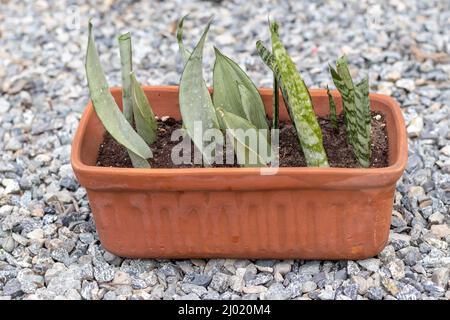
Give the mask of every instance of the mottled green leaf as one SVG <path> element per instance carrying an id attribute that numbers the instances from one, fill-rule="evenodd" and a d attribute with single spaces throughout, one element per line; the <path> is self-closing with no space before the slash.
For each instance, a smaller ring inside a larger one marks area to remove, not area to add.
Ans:
<path id="1" fill-rule="evenodd" d="M 263 44 L 259 39 L 256 43 L 256 48 L 258 53 L 265 64 L 272 70 L 273 74 L 274 83 L 273 94 L 276 90 L 278 92 L 281 88 L 283 99 L 287 96 L 286 89 L 281 81 L 281 76 L 278 68 L 275 62 L 275 58 L 273 54 Z M 273 124 L 273 128 L 278 128 L 278 122 L 279 120 L 275 117 L 279 117 L 278 112 L 279 114 L 279 99 L 278 95 L 273 95 L 273 104 L 274 115 Z M 291 113 L 291 109 L 287 108 L 289 114 L 292 119 Z"/>
<path id="2" fill-rule="evenodd" d="M 214 128 L 219 129 L 218 121 L 209 91 L 203 78 L 202 62 L 203 56 L 203 49 L 206 36 L 210 26 L 211 21 L 209 21 L 198 43 L 187 61 L 180 81 L 179 96 L 180 110 L 183 122 L 187 132 L 193 141 L 196 147 L 201 151 L 211 142 L 204 142 L 201 135 L 194 131 L 200 129 L 203 133 L 205 130 Z M 212 162 L 210 155 L 204 154 L 204 163 L 209 166 Z"/>
<path id="3" fill-rule="evenodd" d="M 152 157 L 152 153 L 150 148 L 140 136 L 135 132 L 118 107 L 114 99 L 109 90 L 109 87 L 101 66 L 92 31 L 92 24 L 89 22 L 89 34 L 86 61 L 85 65 L 90 95 L 95 110 L 100 120 L 106 129 L 116 141 L 142 158 L 146 159 Z"/>
<path id="4" fill-rule="evenodd" d="M 355 114 L 354 108 L 354 94 L 350 92 L 350 87 L 347 87 L 344 81 L 339 73 L 330 65 L 329 67 L 333 82 L 340 93 L 342 97 L 342 101 L 344 112 L 343 111 L 344 117 L 344 122 L 346 127 L 347 135 L 349 142 L 353 140 L 353 133 L 354 135 L 353 128 L 356 126 L 348 121 L 352 121 L 356 118 L 348 115 Z"/>
<path id="5" fill-rule="evenodd" d="M 271 146 L 267 139 L 267 129 L 258 129 L 246 119 L 234 114 L 219 108 L 217 109 L 219 117 L 221 118 L 225 126 L 226 133 L 230 135 L 234 142 L 234 146 L 238 162 L 241 166 L 248 167 L 257 167 L 266 166 L 271 161 L 270 156 Z M 266 152 L 261 152 L 264 147 Z"/>
<path id="6" fill-rule="evenodd" d="M 371 133 L 371 113 L 369 93 L 369 84 L 368 79 L 367 77 L 360 81 L 361 82 L 356 85 L 357 91 L 357 98 L 361 107 L 363 111 L 362 113 L 365 121 L 366 127 L 365 125 L 366 134 L 370 139 Z"/>
<path id="7" fill-rule="evenodd" d="M 258 40 L 256 43 L 256 48 L 258 53 L 263 61 L 273 72 L 276 67 L 275 64 L 275 58 L 273 54 L 265 47 L 261 40 Z M 277 76 L 275 73 L 274 76 Z"/>
<path id="8" fill-rule="evenodd" d="M 274 72 L 275 76 L 279 79 L 282 92 L 285 103 L 292 121 L 296 129 L 299 140 L 308 166 L 328 167 L 328 160 L 323 145 L 322 133 L 315 114 L 309 92 L 296 68 L 281 41 L 278 34 L 278 23 L 271 23 L 270 28 L 273 52 L 271 53 L 263 46 L 261 42 L 257 42 L 257 49 L 263 60 Z"/>
<path id="9" fill-rule="evenodd" d="M 339 128 L 338 127 L 336 111 L 336 105 L 334 101 L 333 97 L 330 92 L 328 85 L 327 88 L 327 92 L 329 103 L 329 107 L 330 111 L 329 118 L 331 122 L 332 127 L 335 129 Z"/>
<path id="10" fill-rule="evenodd" d="M 215 54 L 216 58 L 214 66 L 213 77 L 214 88 L 213 99 L 215 108 L 221 108 L 228 112 L 233 113 L 248 120 L 258 128 L 264 129 L 268 129 L 267 121 L 263 101 L 255 85 L 245 72 L 240 67 L 240 66 L 228 57 L 221 53 L 219 49 L 215 48 Z M 241 104 L 244 100 L 246 105 Z M 239 85 L 235 86 L 237 82 Z"/>
<path id="11" fill-rule="evenodd" d="M 357 156 L 358 160 L 363 167 L 370 167 L 371 143 L 371 115 L 369 95 L 369 89 L 368 78 L 364 78 L 361 82 L 356 85 L 355 96 L 357 111 L 358 122 L 357 131 L 358 147 Z"/>
<path id="12" fill-rule="evenodd" d="M 330 70 L 334 84 L 340 93 L 342 97 L 344 113 L 344 119 L 347 133 L 348 141 L 352 148 L 357 159 L 361 166 L 366 167 L 370 166 L 370 147 L 371 127 L 370 123 L 371 119 L 370 112 L 369 87 L 367 78 L 362 81 L 355 86 L 352 79 L 348 66 L 347 60 L 344 55 L 336 61 L 336 69 L 330 66 Z"/>
<path id="13" fill-rule="evenodd" d="M 135 77 L 134 73 L 131 73 L 130 76 L 131 80 L 133 109 L 134 117 L 137 131 L 140 135 L 148 144 L 152 144 L 156 139 L 157 133 L 157 122 L 155 116 L 153 112 L 150 104 L 146 96 L 144 91 L 139 83 Z"/>

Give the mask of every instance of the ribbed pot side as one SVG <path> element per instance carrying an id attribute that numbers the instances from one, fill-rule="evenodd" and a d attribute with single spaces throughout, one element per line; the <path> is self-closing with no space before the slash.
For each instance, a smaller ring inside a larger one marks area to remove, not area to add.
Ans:
<path id="1" fill-rule="evenodd" d="M 373 94 L 371 98 L 371 108 L 385 114 L 389 143 L 389 167 L 373 169 L 319 168 L 282 168 L 274 175 L 261 175 L 258 168 L 210 168 L 164 169 L 104 168 L 94 166 L 104 130 L 91 105 L 87 106 L 74 139 L 72 150 L 72 164 L 77 178 L 86 189 L 101 243 L 107 250 L 120 256 L 144 258 L 211 258 L 218 257 L 241 258 L 356 259 L 374 256 L 382 250 L 388 240 L 395 184 L 403 172 L 407 159 L 407 144 L 403 118 L 399 106 L 389 97 Z M 178 87 L 146 87 L 145 91 L 156 114 L 160 116 L 167 115 L 179 119 Z M 325 115 L 328 111 L 326 90 L 311 90 L 316 114 Z M 272 89 L 260 89 L 269 117 L 272 101 Z M 120 89 L 115 88 L 111 91 L 120 105 Z M 285 108 L 281 106 L 280 119 L 288 120 Z M 334 91 L 339 113 L 342 109 L 339 96 Z"/>

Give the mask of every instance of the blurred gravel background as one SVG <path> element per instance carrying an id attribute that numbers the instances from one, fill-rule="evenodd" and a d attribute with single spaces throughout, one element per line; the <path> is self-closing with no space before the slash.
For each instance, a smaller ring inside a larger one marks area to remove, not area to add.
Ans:
<path id="1" fill-rule="evenodd" d="M 450 4 L 449 0 L 433 1 L 394 0 L 386 1 L 180 1 L 16 1 L 0 0 L 0 216 L 0 299 L 345 299 L 450 299 L 449 277 L 450 207 Z M 271 75 L 255 53 L 255 40 L 268 40 L 267 18 L 269 13 L 281 23 L 281 35 L 308 85 L 319 88 L 332 83 L 327 68 L 341 54 L 346 53 L 358 78 L 369 73 L 371 90 L 391 95 L 401 104 L 408 126 L 410 153 L 408 167 L 397 188 L 389 244 L 379 256 L 362 261 L 194 260 L 177 261 L 121 259 L 104 250 L 99 242 L 84 189 L 75 180 L 69 161 L 71 140 L 88 97 L 84 66 L 88 19 L 93 18 L 96 38 L 104 68 L 112 85 L 120 85 L 120 67 L 116 35 L 128 31 L 133 32 L 134 64 L 139 80 L 144 84 L 157 85 L 178 84 L 182 68 L 174 33 L 177 19 L 190 12 L 185 31 L 186 43 L 194 44 L 208 18 L 214 14 L 215 19 L 208 38 L 205 62 L 205 76 L 210 83 L 213 58 L 212 43 L 240 63 L 259 86 L 271 86 Z"/>

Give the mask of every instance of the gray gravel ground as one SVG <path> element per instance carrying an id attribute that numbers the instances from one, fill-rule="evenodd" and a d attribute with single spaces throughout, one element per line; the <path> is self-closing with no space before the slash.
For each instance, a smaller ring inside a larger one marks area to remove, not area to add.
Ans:
<path id="1" fill-rule="evenodd" d="M 450 1 L 274 1 L 181 1 L 103 1 L 96 7 L 77 1 L 12 1 L 0 1 L 0 229 L 0 299 L 324 299 L 449 299 L 450 239 L 450 116 Z M 212 43 L 243 65 L 258 86 L 271 86 L 271 75 L 253 50 L 257 39 L 268 40 L 267 13 L 281 22 L 281 34 L 308 85 L 319 88 L 331 83 L 326 65 L 345 52 L 359 76 L 369 73 L 371 90 L 391 95 L 401 104 L 408 126 L 410 154 L 408 168 L 397 186 L 389 245 L 376 257 L 362 261 L 194 260 L 175 261 L 121 259 L 104 250 L 99 242 L 85 192 L 75 180 L 69 161 L 71 140 L 88 97 L 83 63 L 87 37 L 87 20 L 92 16 L 100 54 L 111 85 L 119 85 L 120 75 L 116 35 L 130 30 L 133 35 L 135 69 L 141 82 L 147 84 L 177 84 L 182 70 L 174 34 L 175 21 L 186 12 L 192 16 L 186 25 L 186 40 L 194 44 L 209 16 L 215 14 L 215 19 L 209 38 L 205 64 L 206 78 L 210 81 L 213 58 Z"/>

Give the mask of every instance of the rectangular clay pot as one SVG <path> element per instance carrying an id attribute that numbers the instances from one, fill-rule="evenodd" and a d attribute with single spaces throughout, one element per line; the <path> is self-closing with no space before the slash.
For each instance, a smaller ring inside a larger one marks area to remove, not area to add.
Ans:
<path id="1" fill-rule="evenodd" d="M 389 141 L 389 167 L 372 169 L 330 168 L 280 168 L 276 175 L 261 175 L 259 168 L 209 168 L 163 169 L 108 168 L 95 166 L 99 147 L 103 139 L 104 129 L 90 102 L 83 115 L 73 142 L 71 160 L 74 171 L 80 183 L 86 189 L 102 245 L 111 252 L 120 256 L 146 258 L 211 258 L 215 257 L 248 258 L 354 259 L 360 259 L 374 256 L 382 250 L 388 239 L 395 186 L 403 171 L 407 161 L 407 143 L 404 121 L 398 104 L 386 95 L 370 94 L 371 108 L 385 114 Z M 145 87 L 146 94 L 156 114 L 180 119 L 178 100 L 178 87 Z M 329 112 L 326 90 L 310 90 L 317 115 L 325 115 Z M 269 117 L 271 113 L 272 89 L 260 89 Z M 112 93 L 121 106 L 121 88 L 113 88 Z M 280 105 L 280 120 L 289 120 L 285 106 Z M 333 92 L 340 113 L 342 109 L 341 100 L 337 92 Z"/>

